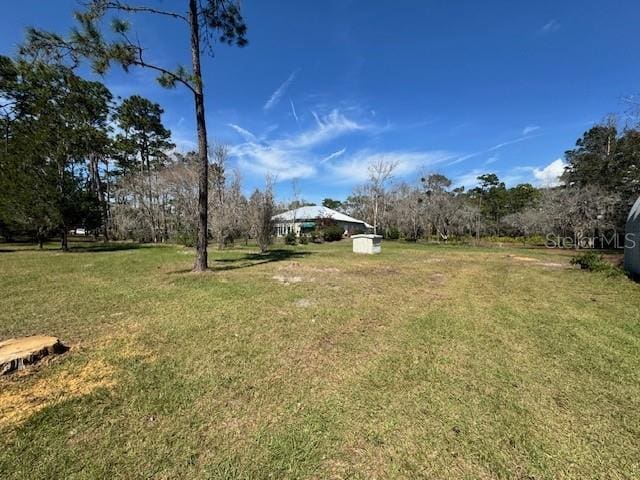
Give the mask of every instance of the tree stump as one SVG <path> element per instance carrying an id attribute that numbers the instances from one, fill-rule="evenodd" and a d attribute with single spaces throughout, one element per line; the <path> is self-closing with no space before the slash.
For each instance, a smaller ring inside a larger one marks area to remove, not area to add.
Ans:
<path id="1" fill-rule="evenodd" d="M 4 375 L 13 371 L 23 369 L 28 365 L 36 363 L 46 356 L 54 354 L 60 354 L 65 352 L 69 349 L 59 341 L 57 337 L 36 335 L 32 336 L 19 338 L 13 338 L 0 342 L 0 375 Z"/>

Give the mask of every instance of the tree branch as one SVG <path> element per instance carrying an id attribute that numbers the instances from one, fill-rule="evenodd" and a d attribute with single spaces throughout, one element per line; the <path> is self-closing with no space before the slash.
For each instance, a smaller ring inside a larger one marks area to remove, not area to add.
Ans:
<path id="1" fill-rule="evenodd" d="M 188 88 L 192 93 L 196 94 L 194 87 L 185 79 L 173 72 L 162 67 L 148 63 L 144 60 L 143 53 L 143 49 L 138 42 L 137 45 L 133 43 L 125 33 L 121 33 L 121 35 L 128 45 L 136 51 L 137 55 L 137 59 L 132 59 L 132 64 L 145 68 L 157 71 L 169 77 L 173 80 L 182 84 Z"/>
<path id="2" fill-rule="evenodd" d="M 106 9 L 114 9 L 131 13 L 149 13 L 161 15 L 170 17 L 182 20 L 188 23 L 188 19 L 184 15 L 174 12 L 162 10 L 144 6 L 136 6 L 123 3 L 116 1 L 111 1 L 106 4 Z"/>

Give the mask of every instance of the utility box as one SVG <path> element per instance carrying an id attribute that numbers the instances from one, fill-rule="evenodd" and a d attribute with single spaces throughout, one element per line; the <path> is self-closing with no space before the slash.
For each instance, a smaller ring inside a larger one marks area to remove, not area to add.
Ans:
<path id="1" fill-rule="evenodd" d="M 381 245 L 382 237 L 381 235 L 367 234 L 360 234 L 351 236 L 353 243 L 353 252 L 363 254 L 376 254 L 381 253 Z"/>

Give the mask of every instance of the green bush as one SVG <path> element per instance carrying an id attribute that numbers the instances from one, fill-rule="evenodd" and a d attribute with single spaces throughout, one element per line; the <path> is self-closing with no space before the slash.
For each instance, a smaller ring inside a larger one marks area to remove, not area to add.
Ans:
<path id="1" fill-rule="evenodd" d="M 330 225 L 322 229 L 321 233 L 323 240 L 329 242 L 342 240 L 344 231 L 340 226 L 336 225 Z"/>
<path id="2" fill-rule="evenodd" d="M 196 231 L 189 230 L 185 230 L 177 233 L 174 238 L 174 242 L 180 245 L 187 247 L 195 247 L 197 243 L 197 235 Z"/>
<path id="3" fill-rule="evenodd" d="M 308 244 L 309 240 L 309 238 L 307 234 L 302 234 L 299 238 L 299 243 L 303 245 L 304 245 Z"/>
<path id="4" fill-rule="evenodd" d="M 391 228 L 385 232 L 385 235 L 386 239 L 394 240 L 398 240 L 400 238 L 400 234 L 399 230 L 395 228 Z"/>
<path id="5" fill-rule="evenodd" d="M 621 269 L 604 260 L 603 256 L 594 252 L 590 251 L 571 258 L 571 265 L 579 265 L 581 269 L 596 272 L 603 272 L 609 275 L 613 275 L 621 273 Z"/>
<path id="6" fill-rule="evenodd" d="M 289 231 L 284 238 L 285 244 L 288 245 L 296 245 L 297 241 L 297 239 L 296 235 L 293 231 Z"/>

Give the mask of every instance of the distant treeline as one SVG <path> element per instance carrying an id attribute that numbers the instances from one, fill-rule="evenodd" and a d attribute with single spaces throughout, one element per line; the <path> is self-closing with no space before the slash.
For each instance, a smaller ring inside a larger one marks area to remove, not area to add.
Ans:
<path id="1" fill-rule="evenodd" d="M 0 57 L 0 235 L 6 240 L 25 237 L 41 242 L 56 237 L 66 249 L 68 232 L 80 227 L 103 239 L 131 239 L 147 242 L 175 241 L 187 244 L 195 243 L 198 209 L 197 155 L 175 153 L 170 131 L 163 125 L 161 106 L 137 95 L 116 101 L 105 84 L 80 78 L 70 67 Z M 369 181 L 355 189 L 344 202 L 326 198 L 324 204 L 374 225 L 377 232 L 389 238 L 449 240 L 454 237 L 509 236 L 513 237 L 596 238 L 614 239 L 623 232 L 627 213 L 640 192 L 640 129 L 631 125 L 620 130 L 612 119 L 590 128 L 565 155 L 567 167 L 557 188 L 538 188 L 526 183 L 509 188 L 493 172 L 479 176 L 476 189 L 452 188 L 452 181 L 440 173 L 430 173 L 412 183 L 392 181 L 397 164 L 384 159 L 369 165 Z M 227 149 L 221 145 L 210 148 L 209 205 L 209 237 L 221 246 L 254 237 L 265 250 L 271 238 L 270 216 L 277 211 L 270 183 L 247 198 L 242 193 L 240 174 L 226 169 Z M 585 240 L 585 245 L 610 246 L 597 241 Z M 300 206 L 301 201 L 281 208 Z"/>
<path id="2" fill-rule="evenodd" d="M 439 173 L 427 174 L 413 184 L 391 182 L 395 165 L 391 160 L 370 165 L 368 182 L 356 188 L 345 201 L 325 198 L 324 205 L 347 213 L 377 226 L 377 231 L 389 238 L 449 240 L 454 237 L 470 237 L 499 236 L 547 238 L 559 245 L 578 242 L 585 246 L 612 248 L 623 244 L 620 239 L 624 233 L 626 217 L 633 203 L 640 194 L 640 132 L 637 127 L 627 127 L 619 131 L 614 120 L 610 119 L 589 129 L 576 143 L 575 147 L 565 153 L 566 168 L 560 179 L 561 185 L 550 188 L 537 188 L 527 182 L 508 189 L 494 172 L 478 176 L 478 186 L 472 189 L 452 188 L 452 180 Z"/>
<path id="3" fill-rule="evenodd" d="M 190 245 L 195 242 L 198 210 L 198 178 L 197 153 L 175 153 L 170 131 L 162 123 L 163 108 L 139 95 L 116 101 L 106 86 L 99 82 L 85 80 L 65 66 L 28 62 L 0 56 L 0 127 L 2 134 L 0 153 L 0 235 L 6 240 L 26 237 L 41 243 L 53 237 L 60 238 L 63 250 L 68 248 L 68 232 L 79 227 L 103 239 L 132 239 L 144 242 L 176 241 Z M 225 146 L 213 146 L 210 153 L 209 235 L 222 246 L 237 239 L 255 238 L 264 249 L 270 241 L 270 218 L 274 211 L 274 201 L 270 183 L 247 198 L 242 193 L 239 174 L 225 170 L 227 152 Z"/>

